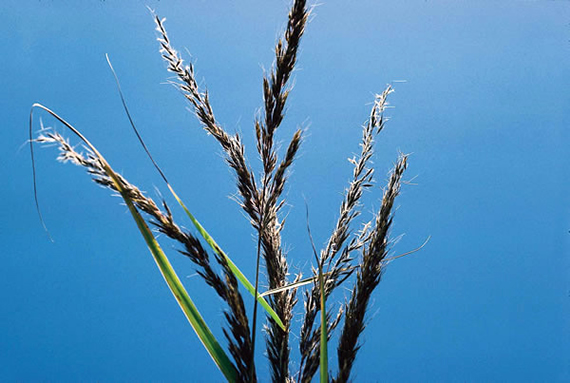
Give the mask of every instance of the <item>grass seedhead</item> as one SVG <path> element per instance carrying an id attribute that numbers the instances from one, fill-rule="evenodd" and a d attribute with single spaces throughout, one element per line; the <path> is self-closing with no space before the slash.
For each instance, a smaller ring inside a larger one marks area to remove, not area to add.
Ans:
<path id="1" fill-rule="evenodd" d="M 208 92 L 199 87 L 192 62 L 186 64 L 168 36 L 164 20 L 152 12 L 158 34 L 159 51 L 174 79 L 170 83 L 175 85 L 189 103 L 202 128 L 220 144 L 225 160 L 235 177 L 239 204 L 258 239 L 256 251 L 245 249 L 241 252 L 255 260 L 256 268 L 246 273 L 256 277 L 253 284 L 192 213 L 176 192 L 146 145 L 129 110 L 116 73 L 108 56 L 107 61 L 115 79 L 121 101 L 133 132 L 173 197 L 192 224 L 192 230 L 185 230 L 175 219 L 175 214 L 164 200 L 157 203 L 124 177 L 115 172 L 93 145 L 77 129 L 42 104 L 33 104 L 29 127 L 35 202 L 41 222 L 47 232 L 39 207 L 34 160 L 33 142 L 59 146 L 59 160 L 83 167 L 97 183 L 120 194 L 128 208 L 165 281 L 200 340 L 224 377 L 231 382 L 257 382 L 255 353 L 259 319 L 258 304 L 265 310 L 265 352 L 272 382 L 312 382 L 318 369 L 320 382 L 346 382 L 351 379 L 354 362 L 361 345 L 369 303 L 388 263 L 422 248 L 392 257 L 388 256 L 392 241 L 389 236 L 395 201 L 400 191 L 409 156 L 400 155 L 391 173 L 383 194 L 381 206 L 370 222 L 359 222 L 362 210 L 361 201 L 364 191 L 373 189 L 375 171 L 372 165 L 375 139 L 386 125 L 385 111 L 392 86 L 376 96 L 366 122 L 362 127 L 359 154 L 349 159 L 353 169 L 330 234 L 320 250 L 315 246 L 309 226 L 308 207 L 306 205 L 307 225 L 314 261 L 310 277 L 302 279 L 300 274 L 293 278 L 289 276 L 291 265 L 283 245 L 284 221 L 281 210 L 285 203 L 284 191 L 303 139 L 302 129 L 296 129 L 283 153 L 276 147 L 275 138 L 284 119 L 288 97 L 292 90 L 291 79 L 298 60 L 299 47 L 310 13 L 305 0 L 293 0 L 285 31 L 276 43 L 274 64 L 261 81 L 263 105 L 253 125 L 261 171 L 255 171 L 248 160 L 246 148 L 238 134 L 228 132 L 216 119 Z M 197 273 L 224 303 L 224 324 L 222 330 L 228 345 L 222 347 L 198 311 L 149 227 L 163 234 L 179 246 L 178 251 L 191 261 Z M 37 109 L 43 110 L 79 138 L 85 146 L 87 153 L 80 153 L 58 132 L 43 129 L 34 140 L 32 136 L 33 113 Z M 300 361 L 291 363 L 291 322 L 295 314 L 300 314 L 301 326 L 298 342 Z M 330 367 L 329 352 L 331 338 L 337 327 L 341 328 L 336 351 L 337 368 Z M 351 293 L 348 302 L 333 311 L 335 291 L 344 286 Z M 254 298 L 252 314 L 248 316 L 240 286 Z M 295 310 L 298 296 L 303 297 L 303 309 Z M 291 373 L 291 365 L 299 369 Z"/>

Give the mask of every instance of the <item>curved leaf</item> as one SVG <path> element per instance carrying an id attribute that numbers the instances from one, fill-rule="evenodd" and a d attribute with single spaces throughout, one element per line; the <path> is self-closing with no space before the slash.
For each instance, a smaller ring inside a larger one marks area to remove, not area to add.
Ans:
<path id="1" fill-rule="evenodd" d="M 128 207 L 160 271 L 172 293 L 204 346 L 220 370 L 229 382 L 235 382 L 237 374 L 236 369 L 212 333 L 185 289 L 166 256 L 146 223 L 136 208 L 120 182 L 119 178 L 104 158 L 90 142 L 76 129 L 48 108 L 40 104 L 34 103 L 30 115 L 30 136 L 32 128 L 32 114 L 35 107 L 43 109 L 63 124 L 79 137 L 99 159 L 106 173 L 111 179 Z M 30 145 L 34 144 L 30 137 Z M 33 155 L 33 150 L 31 145 L 30 147 Z"/>

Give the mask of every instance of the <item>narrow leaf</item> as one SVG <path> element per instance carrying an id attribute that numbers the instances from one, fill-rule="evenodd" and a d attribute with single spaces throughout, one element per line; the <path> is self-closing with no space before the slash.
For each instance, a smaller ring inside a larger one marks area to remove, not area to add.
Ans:
<path id="1" fill-rule="evenodd" d="M 176 194 L 168 183 L 167 185 L 173 195 L 184 210 L 198 231 L 211 248 L 219 255 L 225 258 L 231 271 L 253 297 L 256 296 L 255 288 L 249 281 L 233 261 L 226 254 L 191 213 Z M 263 296 L 258 293 L 257 296 L 257 300 L 277 324 L 285 331 L 285 327 L 281 319 L 268 303 Z"/>
<path id="2" fill-rule="evenodd" d="M 106 173 L 111 179 L 127 205 L 159 269 L 167 284 L 199 338 L 218 367 L 225 377 L 230 382 L 235 382 L 237 374 L 236 369 L 212 333 L 183 286 L 181 282 L 148 226 L 134 205 L 120 181 L 118 176 L 112 169 L 105 159 L 89 141 L 78 131 L 54 112 L 42 105 L 37 103 L 32 106 L 30 118 L 30 137 L 32 126 L 32 114 L 35 107 L 43 109 L 63 124 L 79 137 L 99 159 Z M 33 142 L 30 138 L 30 146 Z"/>
<path id="3" fill-rule="evenodd" d="M 292 289 L 295 289 L 302 286 L 313 283 L 318 280 L 319 276 L 318 275 L 303 279 L 297 282 L 291 283 L 284 286 L 266 291 L 260 294 L 261 297 L 263 297 Z M 357 268 L 359 266 L 352 266 L 339 270 L 343 272 L 347 272 Z M 327 272 L 323 273 L 323 277 L 327 277 L 328 275 L 332 274 L 332 271 Z"/>
<path id="4" fill-rule="evenodd" d="M 318 268 L 319 276 L 320 294 L 321 316 L 321 325 L 320 348 L 320 383 L 328 383 L 328 348 L 327 344 L 328 340 L 327 329 L 326 308 L 324 286 L 324 281 L 322 267 L 321 263 L 319 261 L 319 270 Z"/>
<path id="5" fill-rule="evenodd" d="M 318 266 L 318 276 L 320 295 L 321 326 L 320 337 L 320 362 L 319 366 L 320 372 L 320 383 L 328 383 L 328 337 L 327 330 L 326 307 L 325 287 L 323 271 L 323 264 L 322 257 L 319 259 L 312 236 L 309 223 L 309 212 L 307 204 L 305 200 L 307 227 L 307 229 L 313 252 Z"/>
<path id="6" fill-rule="evenodd" d="M 140 135 L 128 110 L 120 85 L 118 78 L 108 56 L 106 55 L 107 61 L 115 79 L 119 94 L 125 111 L 129 120 L 130 124 L 147 155 L 165 182 L 171 193 L 188 216 L 195 227 L 203 238 L 215 252 L 226 260 L 231 271 L 253 297 L 256 297 L 257 300 L 278 325 L 285 331 L 285 327 L 282 321 L 264 298 L 258 294 L 256 295 L 254 287 L 236 265 L 214 240 L 189 210 L 175 192 L 171 186 L 163 172 L 153 158 Z"/>
<path id="7" fill-rule="evenodd" d="M 293 283 L 277 288 L 266 291 L 260 294 L 261 298 L 267 296 L 292 289 L 295 289 L 300 287 L 306 285 L 313 283 L 319 279 L 319 275 L 309 277 Z M 410 251 L 394 256 L 386 258 L 381 263 L 386 264 L 394 260 L 414 253 L 422 249 L 428 243 L 432 236 L 428 236 L 424 243 L 418 247 Z M 360 267 L 360 265 L 355 265 L 339 270 L 342 272 L 349 272 Z M 322 273 L 323 277 L 328 277 L 328 275 L 332 274 L 332 271 Z"/>

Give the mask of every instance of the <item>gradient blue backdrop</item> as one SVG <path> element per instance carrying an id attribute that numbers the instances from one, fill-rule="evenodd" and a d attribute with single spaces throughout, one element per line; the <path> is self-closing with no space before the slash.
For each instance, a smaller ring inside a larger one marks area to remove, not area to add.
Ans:
<path id="1" fill-rule="evenodd" d="M 321 245 L 331 230 L 352 168 L 346 159 L 359 150 L 360 127 L 367 117 L 374 94 L 393 84 L 389 125 L 379 138 L 375 158 L 378 186 L 366 195 L 363 218 L 370 218 L 379 201 L 386 175 L 400 151 L 411 154 L 407 180 L 399 201 L 392 236 L 405 235 L 394 248 L 395 254 L 407 251 L 433 236 L 425 250 L 391 264 L 373 300 L 363 346 L 356 365 L 356 381 L 427 382 L 484 381 L 506 382 L 570 381 L 569 186 L 570 60 L 570 3 L 566 1 L 361 1 L 323 1 L 315 10 L 303 41 L 287 116 L 277 136 L 285 144 L 297 126 L 309 128 L 287 190 L 289 216 L 283 239 L 296 271 L 308 273 L 312 257 L 306 232 L 303 197 L 309 202 L 314 240 Z M 0 381 L 222 381 L 221 375 L 202 348 L 160 276 L 126 208 L 106 190 L 96 187 L 79 168 L 54 162 L 55 148 L 37 150 L 39 196 L 45 220 L 56 242 L 50 244 L 39 222 L 33 201 L 30 157 L 26 143 L 28 114 L 33 101 L 46 104 L 79 128 L 123 175 L 155 197 L 155 186 L 167 193 L 135 139 L 123 111 L 104 54 L 110 54 L 135 120 L 151 151 L 189 207 L 244 270 L 253 278 L 255 240 L 245 217 L 231 197 L 236 190 L 217 143 L 202 131 L 179 92 L 165 84 L 169 76 L 159 54 L 153 21 L 146 4 L 168 19 L 166 26 L 174 45 L 183 53 L 187 46 L 202 84 L 208 87 L 217 117 L 229 131 L 241 131 L 253 166 L 259 170 L 251 122 L 261 104 L 261 75 L 273 62 L 272 47 L 285 25 L 289 1 L 139 1 L 3 0 L 0 6 L 2 67 L 0 82 L 2 104 L 1 233 L 3 241 L 0 287 Z M 172 242 L 162 241 L 203 314 L 221 337 L 219 301 L 194 274 L 192 265 L 172 250 Z M 260 352 L 258 363 L 262 381 L 268 371 Z M 44 113 L 44 124 L 64 130 Z"/>

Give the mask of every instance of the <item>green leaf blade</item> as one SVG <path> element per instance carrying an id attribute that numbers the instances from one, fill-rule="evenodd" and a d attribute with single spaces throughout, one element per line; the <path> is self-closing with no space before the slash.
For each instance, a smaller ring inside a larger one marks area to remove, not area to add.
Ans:
<path id="1" fill-rule="evenodd" d="M 162 275 L 171 291 L 200 340 L 220 370 L 229 382 L 235 382 L 237 374 L 234 366 L 222 348 L 217 341 L 182 284 L 179 278 L 150 230 L 137 210 L 127 196 L 121 193 L 128 205 L 140 231 L 143 236 L 152 255 Z"/>
<path id="2" fill-rule="evenodd" d="M 319 263 L 318 275 L 320 290 L 321 321 L 320 342 L 320 383 L 328 383 L 328 338 L 327 331 L 326 308 L 326 302 L 324 288 L 324 278 L 321 264 Z"/>
<path id="3" fill-rule="evenodd" d="M 215 252 L 226 260 L 232 272 L 253 297 L 261 304 L 273 320 L 285 331 L 285 327 L 282 321 L 264 298 L 258 294 L 253 286 L 230 258 L 221 249 L 209 234 L 191 213 L 171 186 L 163 172 L 153 158 L 137 129 L 132 119 L 122 92 L 118 77 L 107 54 L 106 59 L 115 79 L 116 83 L 123 107 L 126 113 L 130 123 L 138 139 L 149 158 L 165 182 L 171 193 L 186 213 L 196 228 L 204 239 Z"/>
<path id="4" fill-rule="evenodd" d="M 110 178 L 124 200 L 160 271 L 168 286 L 200 340 L 226 379 L 230 382 L 237 382 L 237 372 L 233 364 L 209 328 L 196 307 L 160 246 L 123 186 L 118 176 L 99 152 L 79 131 L 62 118 L 45 106 L 35 103 L 30 114 L 30 145 L 32 144 L 31 135 L 33 110 L 37 107 L 47 112 L 63 124 L 82 140 L 86 145 L 100 161 L 105 172 Z"/>
<path id="5" fill-rule="evenodd" d="M 195 217 L 193 215 L 188 209 L 169 184 L 166 184 L 177 201 L 183 209 L 197 230 L 206 242 L 212 249 L 215 252 L 226 260 L 231 271 L 250 294 L 257 299 L 258 303 L 262 306 L 273 320 L 285 331 L 285 327 L 282 321 L 275 311 L 271 307 L 264 297 L 257 293 L 256 297 L 255 287 L 252 284 L 237 266 L 221 248 Z"/>

